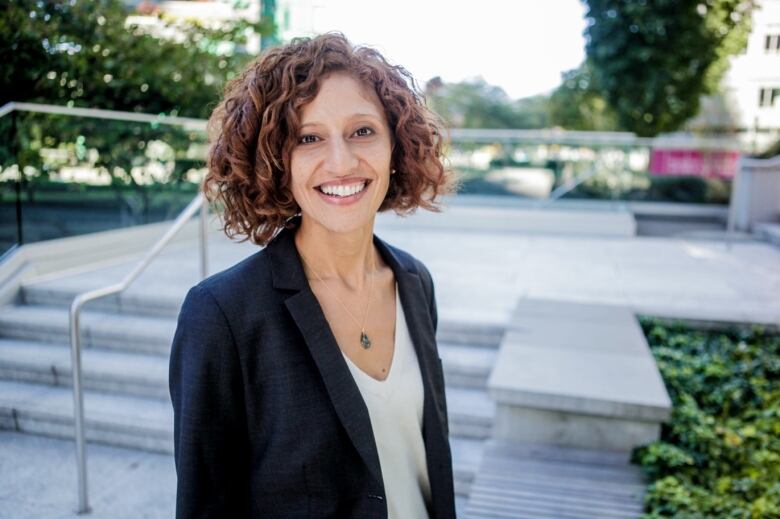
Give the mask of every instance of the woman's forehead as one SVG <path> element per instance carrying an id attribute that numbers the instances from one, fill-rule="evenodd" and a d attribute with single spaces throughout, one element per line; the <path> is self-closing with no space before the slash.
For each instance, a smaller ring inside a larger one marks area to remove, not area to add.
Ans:
<path id="1" fill-rule="evenodd" d="M 375 92 L 372 88 L 348 73 L 341 72 L 328 74 L 321 79 L 317 95 L 313 100 L 301 107 L 300 116 L 302 125 L 317 123 L 320 118 L 337 117 L 341 118 L 350 117 L 369 116 L 384 119 L 384 108 Z"/>

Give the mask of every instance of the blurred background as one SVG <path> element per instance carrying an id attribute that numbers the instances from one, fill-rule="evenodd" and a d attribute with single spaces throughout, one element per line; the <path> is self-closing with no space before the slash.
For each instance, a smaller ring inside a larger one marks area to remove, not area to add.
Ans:
<path id="1" fill-rule="evenodd" d="M 180 2 L 32 2 L 9 2 L 2 24 L 3 68 L 0 103 L 57 104 L 59 110 L 19 106 L 0 119 L 0 184 L 2 191 L 0 247 L 171 218 L 187 203 L 204 171 L 205 141 L 203 122 L 218 101 L 222 86 L 265 46 L 330 30 L 341 30 L 355 42 L 374 46 L 413 73 L 431 105 L 452 128 L 448 159 L 464 179 L 461 194 L 500 196 L 519 204 L 551 199 L 630 203 L 642 235 L 688 230 L 723 230 L 739 157 L 768 157 L 778 153 L 780 114 L 778 17 L 775 2 L 705 2 L 694 4 L 628 2 L 625 8 L 611 8 L 609 2 L 552 1 L 532 6 L 499 2 L 418 5 L 406 0 L 380 7 L 352 1 Z M 157 116 L 156 122 L 124 115 L 92 117 L 74 108 L 88 108 Z M 670 212 L 679 218 L 675 224 L 668 223 Z M 380 21 L 373 10 L 384 11 Z"/>
<path id="2" fill-rule="evenodd" d="M 267 0 L 263 1 L 5 0 L 0 19 L 0 430 L 0 468 L 0 517 L 64 517 L 85 505 L 83 472 L 73 460 L 75 352 L 83 346 L 86 434 L 94 492 L 93 515 L 103 517 L 171 517 L 175 494 L 166 362 L 179 305 L 189 286 L 256 251 L 221 237 L 212 218 L 207 229 L 190 218 L 206 208 L 196 194 L 205 171 L 206 122 L 226 82 L 267 47 L 334 30 L 407 68 L 448 129 L 447 160 L 463 181 L 443 214 L 417 214 L 402 223 L 392 215 L 379 215 L 379 234 L 424 260 L 435 276 L 440 313 L 439 346 L 447 381 L 459 517 L 780 517 L 780 122 L 780 0 L 549 0 L 544 2 L 446 1 Z M 122 290 L 90 295 L 81 325 L 74 300 L 124 279 Z"/>

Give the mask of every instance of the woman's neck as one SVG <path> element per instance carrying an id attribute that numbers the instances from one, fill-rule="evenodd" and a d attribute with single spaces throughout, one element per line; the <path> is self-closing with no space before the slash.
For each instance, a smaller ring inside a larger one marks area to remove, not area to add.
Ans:
<path id="1" fill-rule="evenodd" d="M 317 274 L 327 283 L 339 281 L 352 290 L 360 291 L 370 283 L 370 276 L 379 266 L 379 259 L 371 256 L 376 254 L 373 244 L 373 219 L 365 226 L 346 233 L 333 232 L 303 217 L 299 228 L 295 234 L 295 244 L 300 255 L 304 257 L 303 265 L 308 279 L 318 280 Z"/>

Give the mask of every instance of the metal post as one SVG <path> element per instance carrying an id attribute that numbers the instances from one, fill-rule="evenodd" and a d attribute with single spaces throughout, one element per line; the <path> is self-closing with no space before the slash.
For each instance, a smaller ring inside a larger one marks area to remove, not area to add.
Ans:
<path id="1" fill-rule="evenodd" d="M 23 243 L 23 227 L 22 216 L 21 193 L 21 186 L 23 175 L 23 169 L 18 159 L 18 142 L 17 113 L 14 111 L 10 113 L 11 121 L 11 152 L 16 162 L 18 170 L 18 178 L 15 185 L 16 202 L 15 200 L 17 236 L 17 243 L 21 246 Z"/>
<path id="2" fill-rule="evenodd" d="M 81 308 L 83 304 L 81 297 L 77 296 L 71 305 L 70 318 L 71 347 L 74 406 L 76 453 L 77 458 L 79 501 L 78 514 L 89 513 L 87 479 L 86 451 L 84 425 L 83 395 L 80 350 L 80 343 L 79 324 Z"/>
<path id="3" fill-rule="evenodd" d="M 730 188 L 727 221 L 727 226 L 724 241 L 726 250 L 731 251 L 733 234 L 736 223 L 736 218 L 735 193 L 740 181 L 742 177 L 741 173 L 745 163 L 745 156 L 740 156 L 735 174 L 732 180 Z"/>
<path id="4" fill-rule="evenodd" d="M 200 269 L 201 279 L 205 279 L 208 274 L 208 262 L 207 235 L 208 201 L 204 199 L 200 207 L 199 227 L 200 255 Z"/>

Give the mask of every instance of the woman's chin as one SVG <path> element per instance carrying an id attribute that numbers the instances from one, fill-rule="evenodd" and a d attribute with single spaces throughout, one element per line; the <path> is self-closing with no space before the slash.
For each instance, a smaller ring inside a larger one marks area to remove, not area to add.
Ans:
<path id="1" fill-rule="evenodd" d="M 334 234 L 350 234 L 368 228 L 373 229 L 374 219 L 371 215 L 361 215 L 359 216 L 354 214 L 341 216 L 337 215 L 320 215 L 316 217 L 303 213 L 302 219 L 309 222 L 301 224 L 305 226 L 319 229 Z"/>

